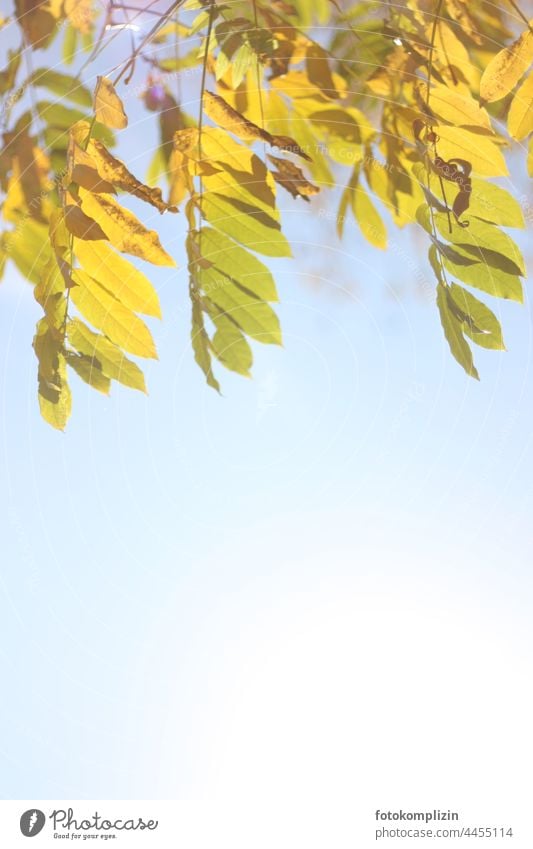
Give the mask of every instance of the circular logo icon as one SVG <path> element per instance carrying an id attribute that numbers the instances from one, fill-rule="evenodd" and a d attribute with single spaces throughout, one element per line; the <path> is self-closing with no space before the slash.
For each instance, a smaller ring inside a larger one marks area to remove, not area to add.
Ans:
<path id="1" fill-rule="evenodd" d="M 27 837 L 33 837 L 40 833 L 45 824 L 46 818 L 44 813 L 37 809 L 29 809 L 20 817 L 20 829 L 23 835 Z"/>

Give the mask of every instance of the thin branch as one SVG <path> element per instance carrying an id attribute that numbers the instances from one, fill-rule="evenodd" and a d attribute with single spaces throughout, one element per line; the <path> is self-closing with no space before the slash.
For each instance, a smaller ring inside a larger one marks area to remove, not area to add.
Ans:
<path id="1" fill-rule="evenodd" d="M 437 28 L 440 17 L 443 4 L 443 0 L 438 0 L 435 13 L 432 29 L 428 63 L 428 70 L 426 107 L 429 113 L 430 111 L 431 81 L 433 69 L 433 60 Z M 438 237 L 433 207 L 431 201 L 431 166 L 429 160 L 429 156 L 426 152 L 427 181 L 428 203 L 431 223 L 435 244 L 438 240 Z M 440 250 L 437 247 L 437 253 L 443 277 L 444 283 L 448 285 L 445 268 Z"/>
<path id="2" fill-rule="evenodd" d="M 201 233 L 202 206 L 203 192 L 203 182 L 201 174 L 201 164 L 203 159 L 202 144 L 203 119 L 204 109 L 204 102 L 207 74 L 207 69 L 210 45 L 214 22 L 216 13 L 215 0 L 210 0 L 209 14 L 209 18 L 203 62 L 200 95 L 199 115 L 198 124 L 198 153 L 200 170 L 199 181 L 199 199 L 200 221 L 200 235 Z"/>
<path id="3" fill-rule="evenodd" d="M 256 55 L 256 69 L 257 87 L 259 100 L 261 120 L 261 128 L 265 131 L 265 115 L 262 95 L 261 78 L 259 66 L 259 62 Z M 257 35 L 259 29 L 258 20 L 257 1 L 253 0 L 254 24 L 256 33 Z M 266 149 L 266 143 L 264 143 L 265 151 Z"/>
<path id="4" fill-rule="evenodd" d="M 129 82 L 137 58 L 147 44 L 151 41 L 166 22 L 173 14 L 186 0 L 175 0 L 172 4 L 150 30 L 130 56 L 126 63 L 115 79 L 114 83 L 115 87 L 127 71 L 131 69 L 131 73 L 125 83 Z"/>
<path id="5" fill-rule="evenodd" d="M 529 30 L 533 32 L 533 28 L 527 18 L 518 6 L 513 0 L 509 0 L 509 3 L 529 29 Z"/>

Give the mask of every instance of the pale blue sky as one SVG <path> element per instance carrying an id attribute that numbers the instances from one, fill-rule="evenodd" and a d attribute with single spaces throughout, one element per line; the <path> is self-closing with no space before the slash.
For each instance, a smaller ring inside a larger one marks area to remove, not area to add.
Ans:
<path id="1" fill-rule="evenodd" d="M 306 206 L 281 195 L 287 230 L 294 244 L 295 260 L 272 263 L 280 291 L 284 349 L 257 346 L 253 382 L 221 372 L 224 398 L 208 389 L 191 356 L 182 215 L 162 220 L 144 209 L 142 219 L 158 227 L 181 267 L 154 271 L 166 319 L 153 324 L 160 360 L 147 366 L 149 397 L 116 387 L 108 400 L 73 380 L 74 412 L 66 434 L 55 433 L 39 419 L 36 395 L 36 363 L 30 342 L 39 312 L 31 291 L 10 266 L 0 290 L 1 437 L 2 614 L 0 620 L 3 674 L 0 792 L 4 798 L 189 798 L 243 787 L 245 773 L 264 790 L 260 759 L 270 760 L 281 738 L 290 776 L 297 776 L 313 727 L 323 765 L 336 691 L 345 672 L 335 666 L 339 656 L 357 665 L 374 652 L 385 679 L 395 679 L 394 648 L 406 647 L 408 665 L 426 639 L 445 657 L 447 628 L 457 663 L 470 653 L 477 658 L 475 675 L 492 660 L 498 672 L 510 669 L 509 688 L 524 686 L 523 668 L 531 659 L 531 524 L 532 480 L 531 307 L 506 304 L 501 308 L 508 353 L 475 352 L 482 383 L 467 378 L 448 353 L 434 303 L 416 294 L 403 250 L 427 273 L 424 243 L 393 233 L 397 253 L 381 254 L 366 246 L 351 224 L 341 246 L 318 212 L 322 201 Z M 141 113 L 133 106 L 123 149 L 133 170 L 143 173 L 150 141 L 144 127 L 139 149 Z M 359 665 L 357 702 L 367 718 L 385 708 L 368 667 Z M 468 629 L 468 617 L 509 652 L 498 661 L 490 640 L 478 649 L 474 632 L 456 646 L 456 627 Z M 312 668 L 333 700 L 317 707 Z M 484 705 L 495 723 L 506 718 L 509 704 Z M 299 698 L 305 699 L 308 737 L 300 736 Z M 298 668 L 276 673 L 285 647 Z M 430 691 L 428 706 L 438 716 L 443 707 L 437 691 Z M 463 694 L 481 698 L 465 678 Z M 475 741 L 475 712 L 465 718 Z M 525 691 L 519 712 L 532 706 Z M 260 746 L 265 733 L 274 749 Z M 247 761 L 247 746 L 258 758 Z"/>

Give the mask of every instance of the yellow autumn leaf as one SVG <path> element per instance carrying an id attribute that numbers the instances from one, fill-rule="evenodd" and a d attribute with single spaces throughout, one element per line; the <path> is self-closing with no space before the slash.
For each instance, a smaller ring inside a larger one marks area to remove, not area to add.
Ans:
<path id="1" fill-rule="evenodd" d="M 272 176 L 263 162 L 249 149 L 228 136 L 226 132 L 218 128 L 205 128 L 202 134 L 201 159 L 198 141 L 198 130 L 194 128 L 178 131 L 174 136 L 176 148 L 190 157 L 202 175 L 204 187 L 208 192 L 217 194 L 263 210 L 275 221 L 279 223 L 280 215 L 276 205 L 275 183 Z"/>
<path id="2" fill-rule="evenodd" d="M 340 75 L 333 73 L 332 78 L 335 88 L 334 92 L 330 92 L 320 88 L 312 82 L 304 71 L 292 70 L 282 76 L 273 78 L 271 84 L 273 88 L 291 98 L 311 97 L 323 102 L 333 99 L 337 99 L 345 96 L 347 89 L 347 84 Z"/>
<path id="3" fill-rule="evenodd" d="M 432 83 L 430 91 L 430 109 L 438 118 L 456 126 L 469 126 L 492 130 L 491 120 L 486 110 L 472 96 L 468 96 L 444 85 Z M 422 100 L 425 101 L 427 96 L 427 85 L 421 85 L 419 89 Z"/>
<path id="4" fill-rule="evenodd" d="M 464 159 L 471 163 L 473 171 L 480 175 L 492 177 L 505 176 L 509 173 L 505 159 L 499 146 L 490 137 L 471 132 L 463 128 L 441 125 L 436 130 L 438 137 L 437 148 L 439 156 L 448 161 L 455 158 Z"/>
<path id="5" fill-rule="evenodd" d="M 533 59 L 533 31 L 528 28 L 522 33 L 518 39 L 509 46 L 497 53 L 485 69 L 482 76 L 480 86 L 480 94 L 483 101 L 488 102 L 493 102 L 501 99 L 512 90 L 529 68 Z"/>
<path id="6" fill-rule="evenodd" d="M 369 243 L 378 248 L 383 249 L 387 248 L 387 232 L 386 227 L 382 219 L 364 188 L 359 185 L 354 187 L 351 198 L 353 212 L 363 235 Z"/>
<path id="7" fill-rule="evenodd" d="M 156 349 L 149 329 L 142 320 L 126 307 L 87 273 L 77 268 L 72 275 L 75 284 L 71 290 L 71 299 L 79 311 L 96 329 L 100 330 L 115 344 L 124 350 L 141 357 L 157 359 Z"/>
<path id="8" fill-rule="evenodd" d="M 175 266 L 175 260 L 162 248 L 158 235 L 155 231 L 147 229 L 131 212 L 120 205 L 113 196 L 102 193 L 97 195 L 80 188 L 79 193 L 83 209 L 92 219 L 98 223 L 109 240 L 119 251 L 131 254 L 158 266 Z"/>
<path id="9" fill-rule="evenodd" d="M 511 136 L 518 141 L 520 141 L 527 137 L 533 130 L 533 72 L 528 77 L 517 90 L 514 96 L 509 110 L 508 119 L 508 129 Z"/>
<path id="10" fill-rule="evenodd" d="M 434 57 L 438 62 L 440 67 L 447 68 L 452 65 L 462 70 L 467 68 L 471 63 L 469 54 L 467 49 L 463 43 L 454 32 L 454 30 L 440 19 L 436 28 L 434 40 Z M 428 40 L 430 44 L 433 34 L 433 22 L 431 18 L 426 27 L 426 33 Z"/>
<path id="11" fill-rule="evenodd" d="M 89 34 L 95 14 L 93 7 L 93 0 L 64 0 L 64 13 L 68 19 L 72 27 L 83 34 Z"/>
<path id="12" fill-rule="evenodd" d="M 7 221 L 16 222 L 20 216 L 26 214 L 27 204 L 21 181 L 21 171 L 18 159 L 14 158 L 12 164 L 12 171 L 7 183 L 7 188 L 2 210 L 2 216 Z"/>
<path id="13" fill-rule="evenodd" d="M 176 205 L 181 204 L 187 194 L 191 192 L 192 188 L 192 178 L 189 172 L 187 156 L 174 147 L 170 155 L 167 168 L 168 178 L 170 183 L 169 202 Z"/>
<path id="14" fill-rule="evenodd" d="M 113 129 L 124 129 L 128 124 L 128 120 L 121 100 L 115 90 L 113 83 L 106 76 L 98 76 L 97 83 L 94 94 L 94 109 L 97 120 L 109 127 Z"/>
<path id="15" fill-rule="evenodd" d="M 161 318 L 161 309 L 157 292 L 145 275 L 137 269 L 127 260 L 119 255 L 107 244 L 103 242 L 86 242 L 75 239 L 74 248 L 74 254 L 81 264 L 84 270 L 120 301 L 125 306 L 134 311 Z"/>
<path id="16" fill-rule="evenodd" d="M 478 30 L 476 21 L 470 14 L 468 7 L 468 3 L 464 0 L 446 0 L 448 12 L 452 20 L 460 24 L 462 31 L 465 33 L 478 45 L 483 43 L 482 37 Z"/>

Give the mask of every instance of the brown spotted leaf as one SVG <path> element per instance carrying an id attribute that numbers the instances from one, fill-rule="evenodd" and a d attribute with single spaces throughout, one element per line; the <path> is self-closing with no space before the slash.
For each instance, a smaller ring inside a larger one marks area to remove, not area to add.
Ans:
<path id="1" fill-rule="evenodd" d="M 527 28 L 516 41 L 496 54 L 484 70 L 480 84 L 480 94 L 483 102 L 493 102 L 502 99 L 514 88 L 528 69 L 533 59 L 533 31 Z"/>

